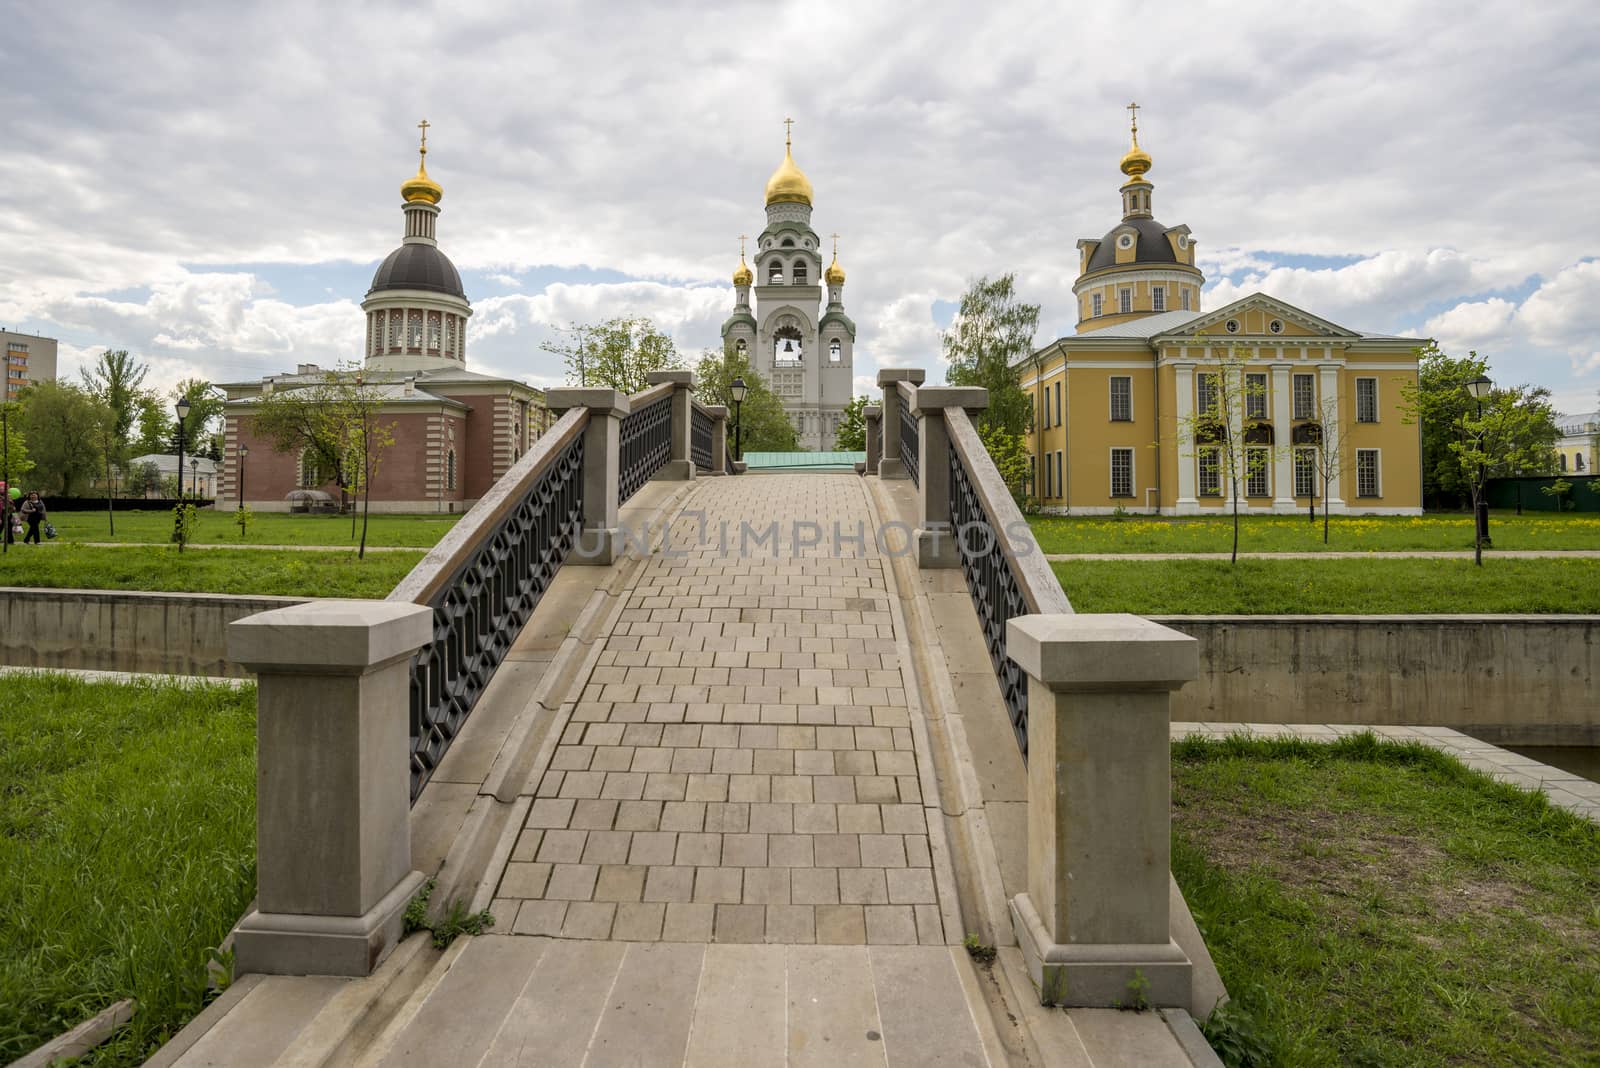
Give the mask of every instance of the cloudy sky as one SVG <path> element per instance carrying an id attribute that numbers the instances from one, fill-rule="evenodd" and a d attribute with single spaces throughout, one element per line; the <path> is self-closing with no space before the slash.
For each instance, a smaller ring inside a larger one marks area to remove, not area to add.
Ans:
<path id="1" fill-rule="evenodd" d="M 1295 4 L 829 3 L 298 3 L 57 3 L 5 0 L 0 168 L 0 325 L 60 338 L 63 375 L 109 345 L 145 356 L 159 378 L 251 379 L 307 361 L 329 366 L 359 356 L 362 298 L 376 264 L 401 237 L 398 185 L 415 170 L 415 122 L 431 121 L 429 171 L 445 188 L 439 234 L 475 305 L 468 356 L 475 368 L 555 385 L 563 370 L 540 346 L 553 325 L 630 313 L 651 316 L 691 352 L 716 343 L 741 232 L 760 232 L 764 182 L 781 158 L 784 115 L 795 117 L 795 157 L 816 186 L 815 229 L 840 232 L 862 386 L 884 365 L 923 364 L 939 379 L 938 335 L 970 278 L 1015 270 L 1024 296 L 1043 305 L 1040 342 L 1071 331 L 1075 241 L 1115 225 L 1128 100 L 1141 102 L 1141 142 L 1153 156 L 1156 218 L 1193 228 L 1208 279 L 1207 307 L 1260 289 L 1354 329 L 1437 337 L 1449 350 L 1489 354 L 1496 379 L 1546 384 L 1569 413 L 1600 408 L 1600 24 L 1589 2 Z"/>

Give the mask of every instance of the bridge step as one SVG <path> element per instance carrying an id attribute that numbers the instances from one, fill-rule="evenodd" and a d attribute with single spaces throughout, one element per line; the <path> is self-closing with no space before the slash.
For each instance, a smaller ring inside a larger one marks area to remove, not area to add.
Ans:
<path id="1" fill-rule="evenodd" d="M 473 940 L 388 1047 L 385 1065 L 609 1066 L 750 1065 L 1000 1066 L 1008 1063 L 983 1005 L 969 1006 L 967 991 L 978 983 L 965 953 L 960 947 L 725 945 L 569 941 L 487 935 Z"/>

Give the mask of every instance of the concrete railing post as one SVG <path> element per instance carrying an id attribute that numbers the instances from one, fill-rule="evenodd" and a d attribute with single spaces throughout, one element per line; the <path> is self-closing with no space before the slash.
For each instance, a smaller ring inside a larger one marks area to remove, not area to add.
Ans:
<path id="1" fill-rule="evenodd" d="M 400 602 L 328 600 L 286 607 L 246 617 L 229 625 L 229 658 L 258 675 L 257 857 L 257 906 L 238 926 L 235 943 L 240 972 L 367 976 L 400 939 L 404 909 L 425 878 L 410 865 L 409 658 L 432 638 L 432 609 Z"/>
<path id="2" fill-rule="evenodd" d="M 919 506 L 916 539 L 919 566 L 925 568 L 951 568 L 960 566 L 960 555 L 951 526 L 949 457 L 951 446 L 944 415 L 947 408 L 961 408 L 973 414 L 988 407 L 988 391 L 982 387 L 921 387 L 917 392 L 915 414 L 920 416 L 919 472 L 918 485 Z"/>
<path id="3" fill-rule="evenodd" d="M 711 446 L 712 466 L 709 473 L 715 475 L 727 474 L 727 454 L 728 410 L 726 406 L 718 405 L 709 405 L 705 409 L 712 419 L 712 442 Z"/>
<path id="4" fill-rule="evenodd" d="M 573 408 L 587 408 L 588 419 L 584 432 L 583 498 L 584 528 L 566 563 L 584 565 L 608 565 L 613 562 L 621 543 L 619 521 L 620 421 L 631 411 L 629 397 L 620 391 L 606 388 L 564 388 L 546 390 L 546 405 L 558 414 Z"/>
<path id="5" fill-rule="evenodd" d="M 671 397 L 671 459 L 652 477 L 656 480 L 671 481 L 693 480 L 696 472 L 692 457 L 692 394 L 695 384 L 694 373 L 688 370 L 665 370 L 646 373 L 646 382 L 652 386 L 667 383 L 674 385 Z"/>
<path id="6" fill-rule="evenodd" d="M 1150 984 L 1146 996 L 1155 1006 L 1189 1006 L 1192 964 L 1170 935 L 1170 696 L 1199 673 L 1198 644 L 1193 638 L 1135 615 L 1038 615 L 1013 618 L 1007 623 L 1006 654 L 1028 674 L 1028 890 L 1013 897 L 1010 907 L 1015 934 L 1044 1003 L 1089 1006 L 1128 1004 L 1137 972 Z"/>
<path id="7" fill-rule="evenodd" d="M 885 479 L 904 479 L 909 477 L 900 458 L 901 408 L 902 403 L 898 383 L 903 381 L 917 387 L 925 380 L 926 372 L 920 368 L 884 368 L 877 373 L 877 384 L 883 391 L 881 431 L 881 454 L 878 474 Z"/>
<path id="8" fill-rule="evenodd" d="M 863 409 L 865 429 L 865 474 L 878 475 L 882 453 L 882 414 L 883 410 L 880 405 L 866 405 Z"/>

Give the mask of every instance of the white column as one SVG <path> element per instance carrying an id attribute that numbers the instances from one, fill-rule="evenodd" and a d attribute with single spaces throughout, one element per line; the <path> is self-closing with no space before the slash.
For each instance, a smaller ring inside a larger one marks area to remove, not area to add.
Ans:
<path id="1" fill-rule="evenodd" d="M 1187 421 L 1192 417 L 1194 398 L 1194 363 L 1175 363 L 1175 392 L 1176 460 L 1178 476 L 1178 493 L 1175 503 L 1176 514 L 1198 514 L 1199 508 L 1196 493 L 1196 465 L 1192 428 Z"/>
<path id="2" fill-rule="evenodd" d="M 1277 451 L 1274 466 L 1274 494 L 1273 511 L 1283 513 L 1293 513 L 1296 509 L 1293 480 L 1293 453 L 1291 415 L 1292 389 L 1291 364 L 1274 362 L 1271 366 L 1271 407 L 1274 445 Z"/>
<path id="3" fill-rule="evenodd" d="M 1319 407 L 1324 407 L 1336 414 L 1340 412 L 1339 379 L 1340 365 L 1323 363 L 1318 365 L 1320 380 L 1318 397 Z M 1345 513 L 1345 504 L 1342 499 L 1341 476 L 1336 473 L 1327 488 L 1324 505 L 1331 515 Z M 1342 452 L 1347 452 L 1344 434 L 1335 435 L 1334 446 Z"/>

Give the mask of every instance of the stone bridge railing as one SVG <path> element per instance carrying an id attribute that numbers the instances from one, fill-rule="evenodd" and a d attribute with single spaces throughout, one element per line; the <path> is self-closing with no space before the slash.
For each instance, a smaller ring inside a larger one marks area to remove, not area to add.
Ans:
<path id="1" fill-rule="evenodd" d="M 1149 980 L 1149 1000 L 1164 1007 L 1189 1005 L 1192 965 L 1170 935 L 1170 695 L 1198 674 L 1197 643 L 1186 635 L 1133 615 L 1076 615 L 978 434 L 971 417 L 987 407 L 987 390 L 961 387 L 923 387 L 920 369 L 884 369 L 878 374 L 884 403 L 873 424 L 882 442 L 869 442 L 867 467 L 886 479 L 909 478 L 917 488 L 916 554 L 921 568 L 962 568 L 1009 718 L 1028 768 L 1028 889 L 1010 901 L 1014 933 L 1046 1003 L 1108 1006 L 1123 1001 L 1137 973 Z"/>
<path id="2" fill-rule="evenodd" d="M 648 480 L 692 479 L 709 428 L 713 460 L 725 453 L 726 412 L 694 404 L 690 372 L 660 372 L 640 394 L 585 388 L 548 390 L 545 403 L 561 417 L 422 560 L 385 601 L 322 600 L 259 613 L 229 626 L 229 658 L 258 675 L 257 903 L 235 935 L 239 972 L 368 975 L 400 936 L 402 911 L 424 878 L 410 866 L 409 807 L 422 791 L 562 565 L 612 563 L 622 547 L 618 508 Z"/>

